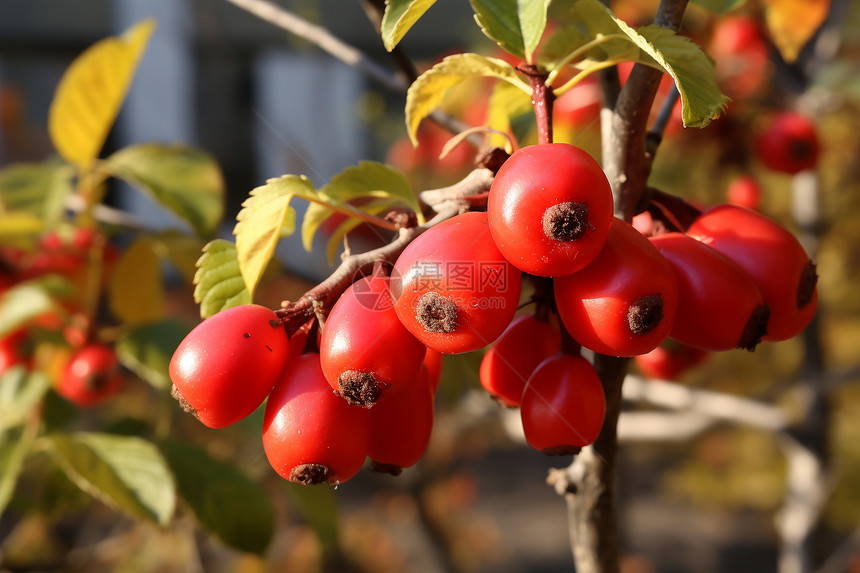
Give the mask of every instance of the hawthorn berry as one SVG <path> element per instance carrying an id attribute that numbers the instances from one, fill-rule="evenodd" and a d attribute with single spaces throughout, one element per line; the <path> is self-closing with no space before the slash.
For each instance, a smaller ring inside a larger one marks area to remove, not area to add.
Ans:
<path id="1" fill-rule="evenodd" d="M 419 461 L 424 454 L 430 441 L 434 419 L 434 393 L 427 368 L 422 367 L 418 375 L 410 381 L 397 393 L 381 401 L 368 412 L 369 433 L 367 455 L 372 460 L 374 470 L 397 475 L 404 468 L 410 467 Z"/>
<path id="2" fill-rule="evenodd" d="M 21 345 L 27 337 L 26 330 L 19 329 L 0 338 L 0 374 L 17 365 L 23 364 L 27 364 L 27 359 L 21 352 Z"/>
<path id="3" fill-rule="evenodd" d="M 530 375 L 542 361 L 559 352 L 561 343 L 561 335 L 559 330 L 553 326 L 530 315 L 524 315 L 515 319 L 491 346 L 483 356 L 479 371 L 479 381 L 495 400 L 508 407 L 519 407 L 525 385 Z"/>
<path id="4" fill-rule="evenodd" d="M 123 376 L 114 350 L 109 346 L 101 344 L 89 344 L 74 352 L 63 370 L 56 388 L 57 393 L 77 405 L 86 408 L 97 406 L 107 401 L 121 390 L 123 385 Z"/>
<path id="5" fill-rule="evenodd" d="M 397 314 L 404 326 L 426 346 L 444 354 L 454 354 L 474 351 L 491 343 L 503 332 L 515 314 L 520 295 L 521 279 L 519 271 L 504 258 L 490 235 L 487 214 L 482 212 L 466 212 L 436 225 L 421 234 L 404 249 L 395 264 L 392 274 L 391 290 Z"/>
<path id="6" fill-rule="evenodd" d="M 769 118 L 766 125 L 754 138 L 754 148 L 758 159 L 769 169 L 789 174 L 794 174 L 813 168 L 817 165 L 821 150 L 821 146 L 815 125 L 808 117 L 792 111 L 781 111 Z"/>
<path id="7" fill-rule="evenodd" d="M 711 351 L 720 351 L 742 348 L 752 351 L 761 341 L 766 332 L 770 312 L 757 285 L 745 270 L 717 251 L 683 233 L 672 232 L 654 236 L 649 239 L 671 266 L 678 282 L 678 309 L 669 336 L 682 343 Z"/>
<path id="8" fill-rule="evenodd" d="M 260 406 L 273 387 L 287 360 L 289 343 L 286 333 L 275 313 L 270 309 L 260 305 L 249 304 L 226 309 L 206 319 L 194 328 L 178 346 L 169 364 L 169 373 L 173 386 L 172 395 L 179 400 L 183 407 L 209 428 L 223 428 L 245 418 Z"/>
<path id="9" fill-rule="evenodd" d="M 677 380 L 682 374 L 703 363 L 710 355 L 709 351 L 683 344 L 668 338 L 664 343 L 648 353 L 634 357 L 635 364 L 642 374 L 650 378 L 666 380 Z"/>
<path id="10" fill-rule="evenodd" d="M 711 208 L 702 213 L 687 230 L 687 234 L 721 253 L 744 269 L 758 286 L 770 311 L 770 318 L 764 340 L 776 341 L 789 339 L 801 332 L 812 319 L 816 309 L 818 297 L 816 268 L 795 236 L 771 219 L 759 213 L 739 206 L 723 204 Z"/>
<path id="11" fill-rule="evenodd" d="M 443 354 L 433 349 L 427 348 L 423 364 L 423 367 L 426 368 L 428 375 L 428 379 L 434 393 L 438 390 L 439 382 L 440 384 L 444 362 Z"/>
<path id="12" fill-rule="evenodd" d="M 327 482 L 334 485 L 345 482 L 353 477 L 361 468 L 367 453 L 369 428 L 366 408 L 349 404 L 334 393 L 323 375 L 319 354 L 305 353 L 286 365 L 268 399 L 265 409 L 262 436 L 263 447 L 269 463 L 278 474 L 289 481 L 307 485 Z"/>
<path id="13" fill-rule="evenodd" d="M 570 274 L 588 265 L 597 255 L 607 238 L 613 216 L 613 199 L 609 183 L 599 164 L 584 150 L 564 142 L 523 147 L 506 160 L 494 179 L 489 193 L 487 209 L 492 237 L 506 259 L 522 271 L 539 276 L 562 276 Z"/>
<path id="14" fill-rule="evenodd" d="M 357 280 L 342 294 L 332 308 L 325 322 L 320 343 L 320 356 L 323 372 L 331 387 L 350 403 L 371 407 L 383 396 L 396 391 L 416 377 L 427 352 L 426 347 L 403 326 L 395 311 L 389 288 L 389 277 L 375 275 Z"/>
<path id="15" fill-rule="evenodd" d="M 583 357 L 564 354 L 557 354 L 542 362 L 530 376 L 522 396 L 520 410 L 526 441 L 532 448 L 550 455 L 577 454 L 581 448 L 592 443 L 598 436 L 604 421 L 606 406 L 603 386 L 593 366 Z"/>
<path id="16" fill-rule="evenodd" d="M 729 185 L 726 191 L 726 198 L 728 203 L 754 210 L 758 210 L 760 206 L 762 192 L 761 187 L 758 182 L 753 176 L 747 175 L 741 175 L 733 180 Z"/>
<path id="17" fill-rule="evenodd" d="M 633 356 L 650 351 L 667 337 L 674 323 L 678 300 L 678 284 L 671 266 L 653 244 L 627 222 L 615 217 L 606 244 L 594 261 L 582 270 L 570 275 L 553 279 L 554 292 L 560 318 L 568 331 L 578 343 L 598 353 L 615 356 Z"/>

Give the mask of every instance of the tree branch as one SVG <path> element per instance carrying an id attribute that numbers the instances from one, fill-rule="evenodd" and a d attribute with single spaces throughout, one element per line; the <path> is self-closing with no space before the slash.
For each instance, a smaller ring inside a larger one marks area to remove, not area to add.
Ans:
<path id="1" fill-rule="evenodd" d="M 351 284 L 363 276 L 370 273 L 378 262 L 394 263 L 399 255 L 407 245 L 425 230 L 460 213 L 463 209 L 459 203 L 442 201 L 434 209 L 436 215 L 424 225 L 404 228 L 400 229 L 398 237 L 391 242 L 376 249 L 347 256 L 330 276 L 307 292 L 295 302 L 282 301 L 282 308 L 276 311 L 283 324 L 287 334 L 291 336 L 300 326 L 321 313 L 326 316 L 334 303 Z M 492 172 L 487 169 L 480 168 L 467 175 L 464 179 L 448 187 L 423 193 L 435 193 L 436 197 L 455 196 L 460 198 L 483 193 L 492 177 Z"/>
<path id="2" fill-rule="evenodd" d="M 603 384 L 607 403 L 606 418 L 600 435 L 593 445 L 584 449 L 564 472 L 566 484 L 562 489 L 567 503 L 570 535 L 577 573 L 618 573 L 619 559 L 615 505 L 616 460 L 618 443 L 617 426 L 621 408 L 622 386 L 630 360 L 597 355 L 593 363 Z M 646 189 L 654 154 L 646 145 L 647 121 L 662 74 L 659 70 L 636 64 L 614 103 L 612 111 L 604 107 L 601 118 L 606 124 L 602 129 L 602 145 L 603 167 L 609 180 L 615 201 L 616 216 L 631 220 Z M 657 24 L 677 31 L 689 0 L 662 0 L 655 18 Z M 607 106 L 613 104 L 611 97 L 617 84 L 609 74 L 602 77 Z"/>
<path id="3" fill-rule="evenodd" d="M 408 86 L 404 79 L 392 73 L 362 52 L 356 48 L 347 44 L 333 35 L 325 28 L 312 23 L 268 0 L 226 0 L 231 3 L 275 26 L 299 37 L 315 45 L 346 64 L 363 71 L 393 91 L 404 92 Z"/>

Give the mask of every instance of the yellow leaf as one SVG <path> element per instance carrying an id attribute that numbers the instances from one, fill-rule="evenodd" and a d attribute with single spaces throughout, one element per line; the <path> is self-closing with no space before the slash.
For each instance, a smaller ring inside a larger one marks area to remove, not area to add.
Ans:
<path id="1" fill-rule="evenodd" d="M 796 60 L 800 52 L 825 20 L 829 11 L 830 0 L 765 0 L 766 10 L 766 23 L 772 40 L 785 62 L 792 63 Z"/>
<path id="2" fill-rule="evenodd" d="M 289 204 L 294 195 L 308 200 L 317 197 L 314 187 L 308 178 L 302 175 L 285 175 L 279 178 L 269 179 L 265 185 L 253 189 L 242 205 L 242 209 L 237 216 L 237 223 L 234 229 L 239 266 L 248 291 L 252 297 L 267 266 L 274 255 L 277 244 L 281 237 L 291 235 L 295 230 L 295 211 Z"/>
<path id="3" fill-rule="evenodd" d="M 160 261 L 152 241 L 146 238 L 139 238 L 128 248 L 118 262 L 112 274 L 112 278 L 108 288 L 108 299 L 110 311 L 125 324 L 139 324 L 155 321 L 163 317 L 165 313 L 164 293 L 161 278 Z"/>
<path id="4" fill-rule="evenodd" d="M 62 158 L 82 168 L 88 168 L 97 157 L 113 124 L 130 86 L 139 62 L 155 26 L 154 20 L 144 20 L 128 30 L 123 36 L 103 39 L 86 50 L 74 60 L 63 76 L 54 95 L 49 112 L 48 129 L 52 142 Z"/>

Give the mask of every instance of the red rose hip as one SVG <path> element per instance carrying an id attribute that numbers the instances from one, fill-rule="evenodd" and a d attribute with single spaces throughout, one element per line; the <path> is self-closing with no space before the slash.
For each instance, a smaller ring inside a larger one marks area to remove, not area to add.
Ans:
<path id="1" fill-rule="evenodd" d="M 172 393 L 182 405 L 205 425 L 212 428 L 226 427 L 246 417 L 260 406 L 273 387 L 287 360 L 289 343 L 286 333 L 273 310 L 262 306 L 249 304 L 226 309 L 204 320 L 190 332 L 175 351 L 169 366 L 169 375 L 174 385 Z"/>
<path id="2" fill-rule="evenodd" d="M 493 238 L 503 255 L 520 270 L 539 276 L 565 276 L 583 268 L 597 256 L 608 236 L 613 215 L 613 199 L 609 183 L 599 164 L 585 151 L 569 144 L 556 143 L 528 146 L 516 151 L 503 165 L 493 181 L 488 200 L 488 215 Z"/>

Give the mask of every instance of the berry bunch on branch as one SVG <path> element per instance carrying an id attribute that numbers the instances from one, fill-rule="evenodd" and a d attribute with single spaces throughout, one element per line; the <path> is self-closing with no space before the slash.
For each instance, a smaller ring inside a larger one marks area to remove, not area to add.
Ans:
<path id="1" fill-rule="evenodd" d="M 651 85 L 667 72 L 680 96 L 683 123 L 704 128 L 725 106 L 711 62 L 696 44 L 662 24 L 633 29 L 597 1 L 583 0 L 530 11 L 523 7 L 509 9 L 532 24 L 513 31 L 478 0 L 472 4 L 483 32 L 509 54 L 513 62 L 472 53 L 449 55 L 415 79 L 407 93 L 406 124 L 414 143 L 420 123 L 439 107 L 448 89 L 476 76 L 498 79 L 484 128 L 483 164 L 452 186 L 415 193 L 403 175 L 392 166 L 368 161 L 347 169 L 317 190 L 304 175 L 284 175 L 252 191 L 237 219 L 235 246 L 222 240 L 211 243 L 198 265 L 196 296 L 206 319 L 179 347 L 170 366 L 175 396 L 204 423 L 216 428 L 242 418 L 268 399 L 263 431 L 265 451 L 276 472 L 298 483 L 342 483 L 358 473 L 366 457 L 391 472 L 415 464 L 427 446 L 432 424 L 432 389 L 439 382 L 426 365 L 428 357 L 486 350 L 479 380 L 503 405 L 520 408 L 526 439 L 535 449 L 551 454 L 572 454 L 595 441 L 603 428 L 607 397 L 597 369 L 582 353 L 583 348 L 599 356 L 626 358 L 647 354 L 669 338 L 703 351 L 752 350 L 763 340 L 783 340 L 797 335 L 810 320 L 816 305 L 815 268 L 791 234 L 763 215 L 726 204 L 702 212 L 681 199 L 645 187 L 646 180 L 629 180 L 619 189 L 589 152 L 568 143 L 553 143 L 552 102 L 591 75 L 631 61 L 636 63 L 618 102 L 649 106 L 649 96 L 635 93 L 637 83 Z M 359 222 L 394 232 L 392 241 L 372 251 L 345 254 L 335 272 L 300 298 L 271 311 L 250 303 L 279 237 L 296 231 L 293 197 L 311 202 L 300 229 L 306 249 L 325 220 L 336 214 L 347 216 L 329 239 L 329 252 Z M 635 206 L 653 216 L 651 228 L 643 234 L 626 219 Z M 510 125 L 522 113 L 532 113 L 533 129 L 519 140 Z M 638 133 L 644 150 L 646 132 L 631 122 L 623 144 L 632 149 L 631 133 Z M 409 453 L 393 456 L 396 441 Z M 409 5 L 412 20 L 420 16 L 416 5 Z M 382 35 L 392 49 L 398 38 Z"/>

